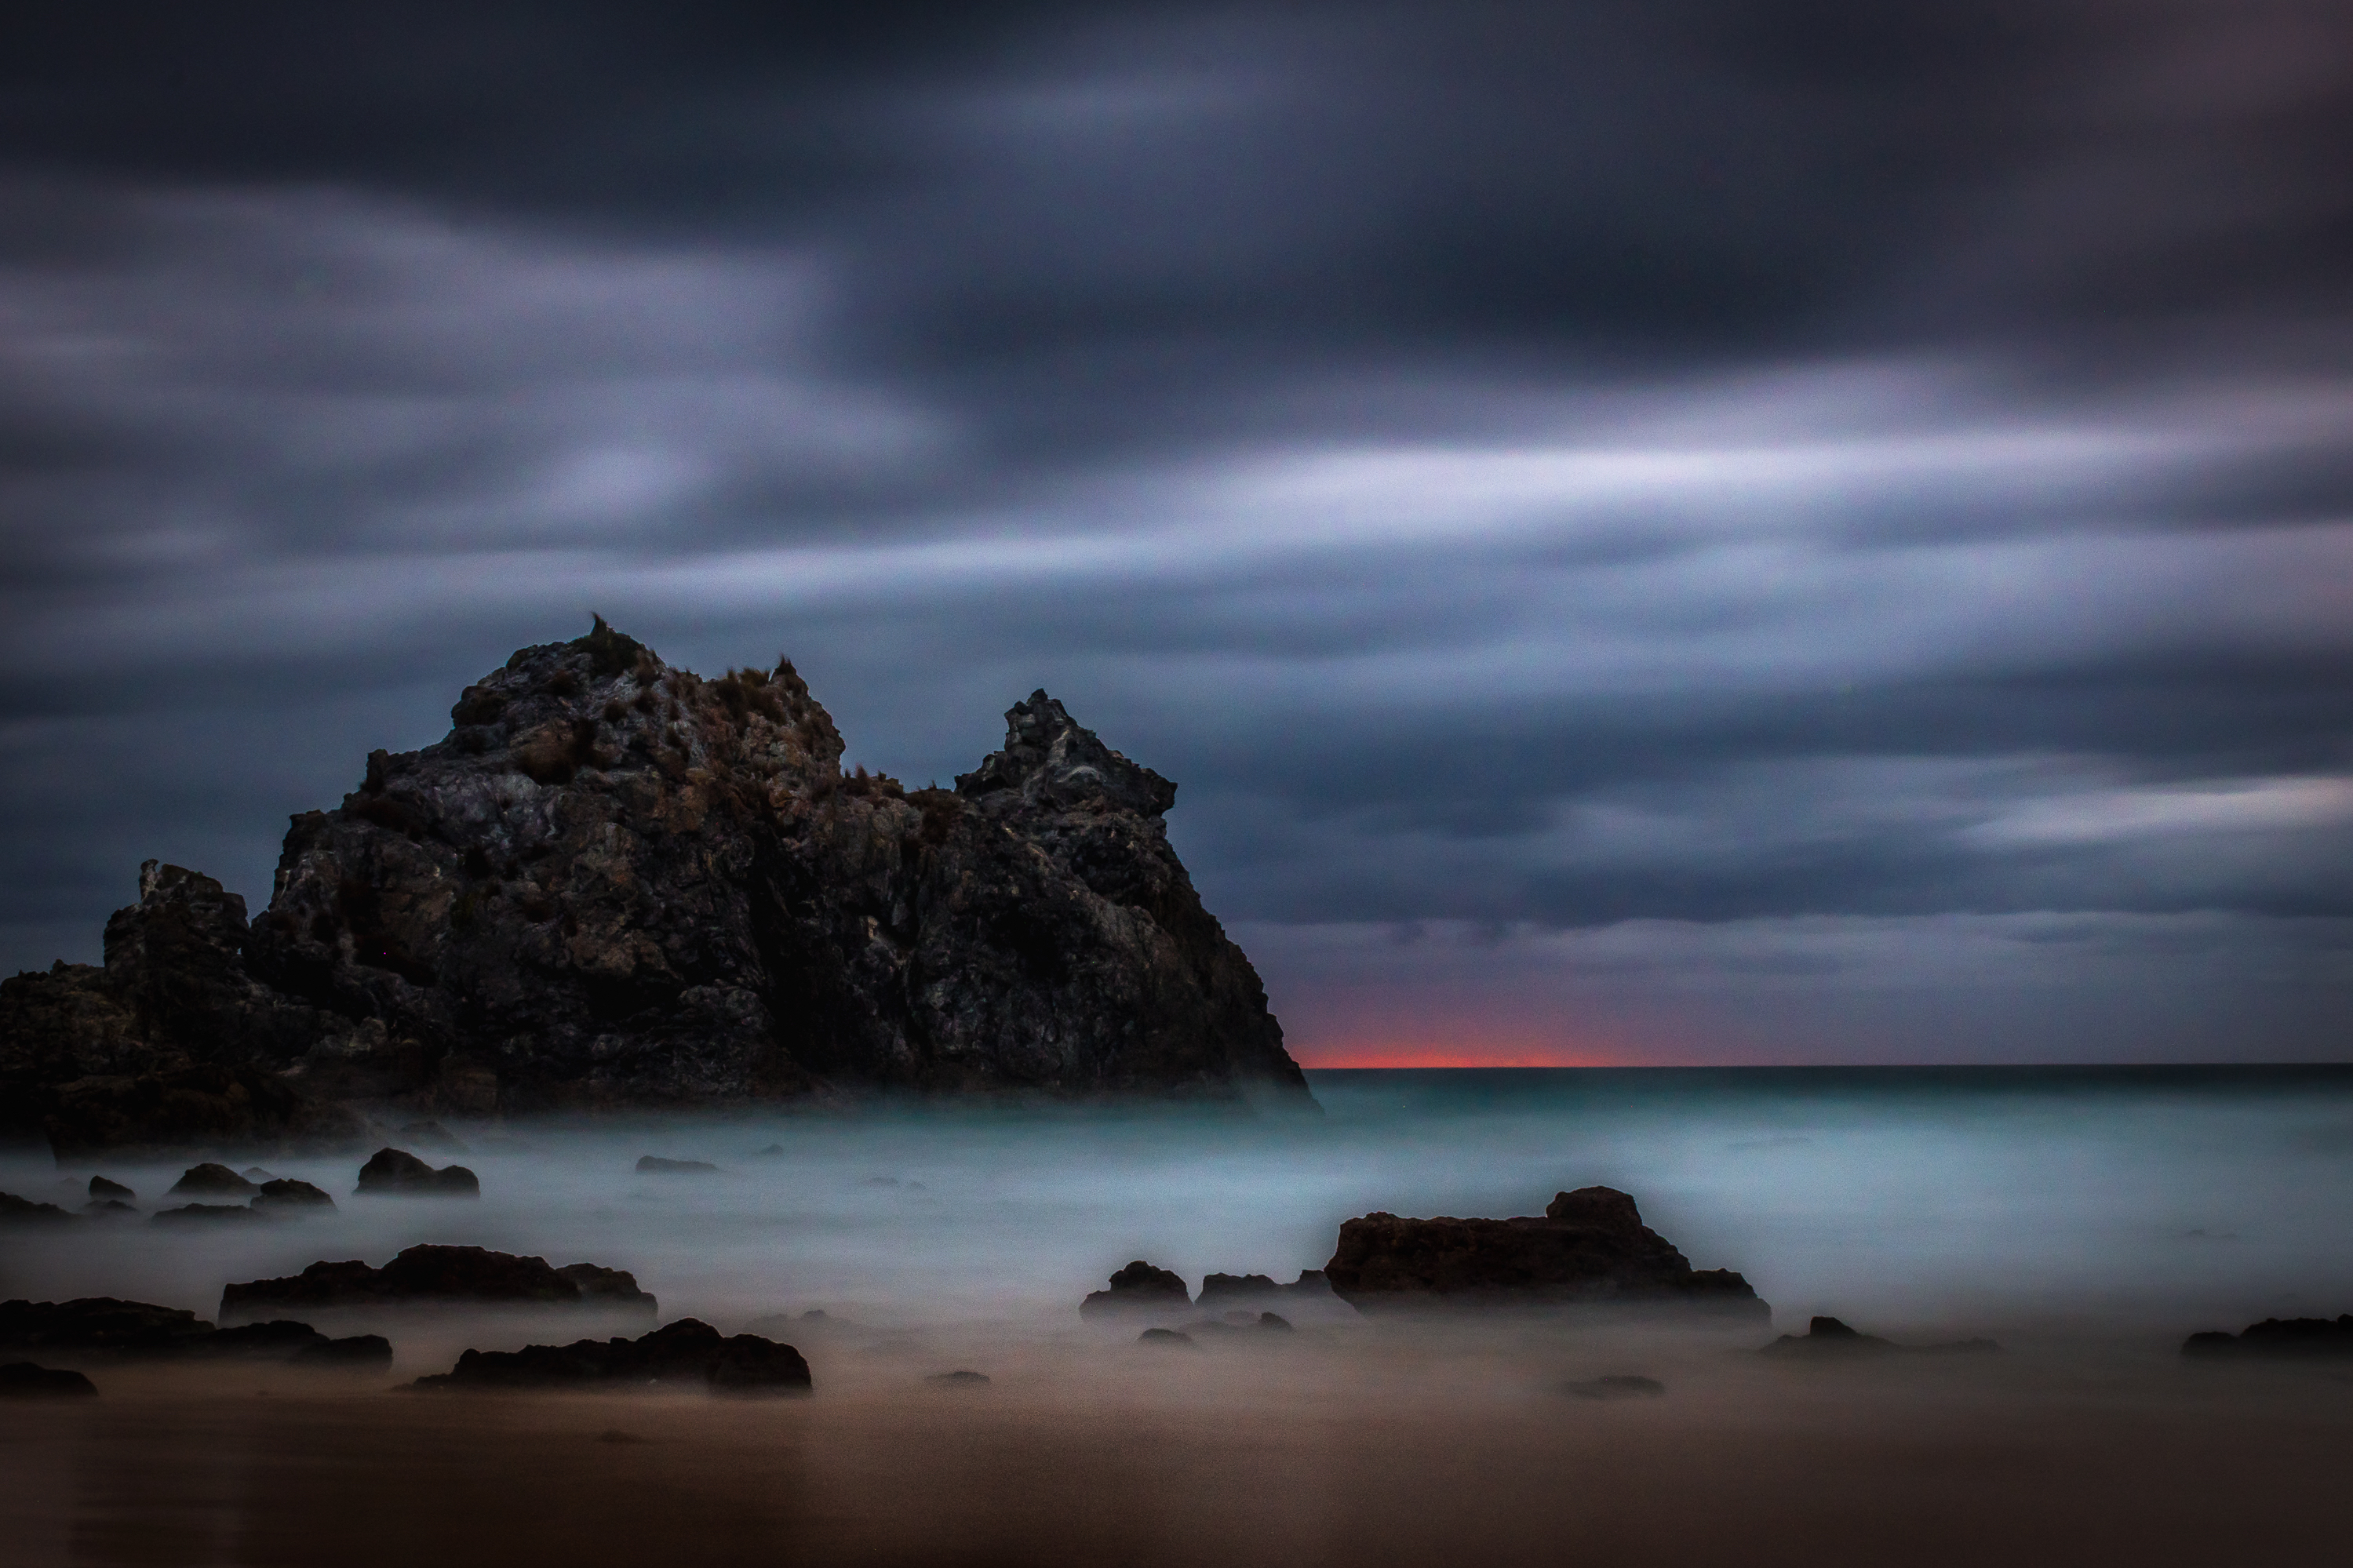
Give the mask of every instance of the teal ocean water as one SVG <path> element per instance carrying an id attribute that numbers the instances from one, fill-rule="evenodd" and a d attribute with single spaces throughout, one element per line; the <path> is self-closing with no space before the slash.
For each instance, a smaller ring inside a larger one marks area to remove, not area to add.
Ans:
<path id="1" fill-rule="evenodd" d="M 19 1232 L 0 1251 L 0 1292 L 14 1296 L 125 1295 L 211 1310 L 225 1281 L 294 1271 L 320 1258 L 382 1259 L 413 1241 L 460 1242 L 629 1268 L 675 1311 L 725 1321 L 818 1308 L 874 1321 L 1066 1321 L 1077 1299 L 1134 1257 L 1186 1273 L 1261 1271 L 1285 1279 L 1325 1261 L 1340 1221 L 1367 1212 L 1496 1215 L 1537 1213 L 1556 1190 L 1600 1183 L 1634 1194 L 1647 1220 L 1698 1265 L 1742 1270 L 1788 1326 L 1823 1311 L 1892 1331 L 2120 1336 L 2166 1343 L 2189 1329 L 2353 1310 L 2353 1067 L 2158 1068 L 1361 1070 L 1311 1073 L 1320 1115 L 1259 1117 L 1180 1111 L 872 1110 L 856 1114 L 453 1126 L 484 1186 L 480 1203 L 390 1201 L 351 1196 L 356 1158 L 266 1160 L 336 1194 L 338 1213 L 284 1224 L 200 1231 L 133 1220 L 48 1237 Z M 157 1207 L 179 1166 L 79 1163 L 62 1172 L 21 1152 L 0 1165 L 0 1188 L 62 1202 L 95 1171 L 127 1181 Z M 645 1152 L 719 1164 L 715 1176 L 649 1178 L 632 1169 Z"/>

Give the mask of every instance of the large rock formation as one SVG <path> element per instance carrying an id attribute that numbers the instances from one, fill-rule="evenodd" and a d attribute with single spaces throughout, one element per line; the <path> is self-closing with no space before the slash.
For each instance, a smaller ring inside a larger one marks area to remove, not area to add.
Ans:
<path id="1" fill-rule="evenodd" d="M 0 1100 L 18 1126 L 41 1125 L 60 1152 L 351 1142 L 364 1133 L 353 1106 L 475 1114 L 545 1109 L 738 1103 L 851 1089 L 1182 1094 L 1311 1103 L 1250 963 L 1202 906 L 1164 830 L 1176 785 L 1106 747 L 1041 690 L 1009 710 L 1007 744 L 947 791 L 841 771 L 842 740 L 789 663 L 704 680 L 599 623 L 586 637 L 527 648 L 461 695 L 447 738 L 415 753 L 371 753 L 362 784 L 337 807 L 292 820 L 269 908 L 248 924 L 240 899 L 196 872 L 149 863 L 138 902 L 109 921 L 104 968 L 62 964 L 0 984 Z"/>
<path id="2" fill-rule="evenodd" d="M 1717 1310 L 1742 1316 L 1769 1317 L 1769 1310 L 1740 1274 L 1727 1270 L 1694 1270 L 1681 1252 L 1642 1223 L 1632 1197 L 1610 1188 L 1591 1187 L 1557 1194 L 1542 1217 L 1417 1219 L 1379 1213 L 1344 1222 L 1325 1273 L 1334 1292 L 1361 1310 L 1499 1305 L 1677 1304 Z"/>

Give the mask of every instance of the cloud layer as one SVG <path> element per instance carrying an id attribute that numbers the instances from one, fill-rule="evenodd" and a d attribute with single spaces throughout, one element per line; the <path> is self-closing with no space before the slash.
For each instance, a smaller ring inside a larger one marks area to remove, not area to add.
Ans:
<path id="1" fill-rule="evenodd" d="M 1540 1060 L 2337 1057 L 2353 979 L 2353 22 L 2319 4 L 1764 5 L 871 7 L 859 23 L 744 7 L 253 10 L 53 11 L 0 72 L 0 621 L 12 675 L 0 701 L 0 964 L 84 957 L 147 855 L 197 863 L 261 900 L 284 816 L 348 789 L 366 749 L 436 739 L 450 695 L 518 644 L 573 635 L 592 608 L 698 668 L 793 656 L 868 765 L 942 780 L 997 742 L 997 711 L 1037 684 L 1185 787 L 1172 826 L 1212 906 L 1247 936 L 1296 1039 L 1317 1060 L 1426 1049 Z"/>

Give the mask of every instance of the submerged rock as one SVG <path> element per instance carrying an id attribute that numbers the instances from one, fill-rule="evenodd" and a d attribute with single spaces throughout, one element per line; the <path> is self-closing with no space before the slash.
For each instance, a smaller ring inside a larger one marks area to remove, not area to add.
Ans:
<path id="1" fill-rule="evenodd" d="M 1763 1348 L 1759 1353 L 1782 1357 L 1841 1359 L 1897 1353 L 1975 1353 L 1999 1351 L 1999 1345 L 1990 1339 L 1975 1339 L 1921 1346 L 1905 1346 L 1876 1336 L 1862 1333 L 1834 1317 L 1816 1316 L 1810 1319 L 1808 1333 L 1803 1336 L 1783 1335 Z"/>
<path id="2" fill-rule="evenodd" d="M 1193 1305 L 1189 1290 L 1181 1276 L 1137 1258 L 1110 1276 L 1107 1289 L 1090 1293 L 1081 1304 L 1081 1313 L 1086 1318 L 1137 1312 L 1185 1311 Z"/>
<path id="3" fill-rule="evenodd" d="M 379 1269 L 359 1260 L 313 1262 L 299 1276 L 230 1284 L 225 1288 L 219 1310 L 222 1319 L 248 1318 L 280 1310 L 315 1310 L 444 1302 L 521 1306 L 617 1308 L 652 1312 L 657 1305 L 628 1272 L 586 1263 L 552 1268 L 542 1257 L 506 1254 L 475 1247 L 423 1245 L 405 1249 Z"/>
<path id="4" fill-rule="evenodd" d="M 874 1087 L 937 1093 L 1155 1094 L 1313 1106 L 1250 962 L 1206 910 L 1166 837 L 1176 785 L 1109 748 L 1042 690 L 1008 710 L 1006 744 L 945 790 L 843 771 L 841 736 L 789 663 L 708 679 L 676 668 L 600 621 L 586 637 L 525 648 L 459 697 L 446 738 L 417 752 L 371 752 L 359 785 L 332 809 L 302 813 L 287 832 L 270 905 L 248 923 L 242 900 L 198 872 L 148 863 L 139 901 L 109 922 L 104 967 L 62 964 L 0 984 L 0 1131 L 44 1129 L 59 1154 L 109 1148 L 351 1147 L 361 1134 L 360 1104 L 468 1116 L 551 1109 L 744 1104 Z"/>
<path id="5" fill-rule="evenodd" d="M 645 1154 L 638 1159 L 635 1166 L 636 1173 L 641 1174 L 703 1175 L 723 1173 L 718 1166 L 704 1162 L 670 1159 Z"/>
<path id="6" fill-rule="evenodd" d="M 2193 1359 L 2291 1359 L 2353 1357 L 2353 1313 L 2334 1318 L 2267 1319 L 2251 1325 L 2236 1335 L 2219 1331 L 2190 1334 L 2181 1348 L 2181 1355 Z"/>
<path id="7" fill-rule="evenodd" d="M 26 1399 L 90 1397 L 97 1394 L 96 1386 L 79 1371 L 44 1368 L 28 1361 L 0 1364 L 0 1398 Z"/>
<path id="8" fill-rule="evenodd" d="M 1172 1329 L 1155 1327 L 1144 1330 L 1138 1336 L 1136 1342 L 1145 1346 L 1197 1348 L 1195 1340 L 1188 1333 Z"/>
<path id="9" fill-rule="evenodd" d="M 437 1169 L 405 1151 L 388 1147 L 378 1150 L 364 1164 L 358 1174 L 356 1192 L 364 1194 L 417 1196 L 480 1196 L 480 1180 L 470 1169 L 456 1164 Z"/>
<path id="10" fill-rule="evenodd" d="M 1663 1397 L 1667 1390 L 1662 1383 L 1646 1376 L 1632 1374 L 1610 1374 L 1588 1380 L 1569 1382 L 1561 1384 L 1561 1391 L 1574 1397 L 1596 1401 L 1619 1401 Z"/>
<path id="11" fill-rule="evenodd" d="M 583 1340 L 565 1346 L 532 1345 L 516 1352 L 466 1351 L 449 1373 L 419 1378 L 412 1386 L 421 1390 L 561 1389 L 629 1388 L 660 1384 L 699 1386 L 723 1395 L 807 1394 L 812 1385 L 807 1363 L 795 1348 L 747 1333 L 728 1338 L 699 1320 L 682 1319 L 636 1339 Z"/>
<path id="12" fill-rule="evenodd" d="M 1694 1270 L 1682 1253 L 1642 1224 L 1632 1197 L 1612 1189 L 1596 1187 L 1557 1194 L 1543 1217 L 1414 1219 L 1381 1213 L 1343 1222 L 1336 1250 L 1324 1269 L 1334 1293 L 1361 1310 L 1520 1305 L 1611 1304 L 1693 1306 L 1744 1316 L 1770 1317 L 1743 1276 L 1728 1270 Z"/>
<path id="13" fill-rule="evenodd" d="M 196 1203 L 157 1211 L 152 1217 L 153 1223 L 169 1225 L 228 1223 L 233 1224 L 256 1222 L 266 1218 L 267 1215 L 247 1205 L 223 1205 Z"/>

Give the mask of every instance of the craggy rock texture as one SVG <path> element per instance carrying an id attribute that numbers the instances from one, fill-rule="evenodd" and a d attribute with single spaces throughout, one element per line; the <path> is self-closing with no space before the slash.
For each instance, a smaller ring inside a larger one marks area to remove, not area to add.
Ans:
<path id="1" fill-rule="evenodd" d="M 227 1285 L 218 1311 L 223 1320 L 256 1318 L 270 1311 L 458 1301 L 506 1306 L 577 1307 L 655 1311 L 656 1298 L 639 1289 L 631 1273 L 585 1263 L 553 1268 L 543 1258 L 512 1255 L 475 1247 L 423 1245 L 406 1248 L 380 1269 L 356 1260 L 315 1262 L 298 1276 Z"/>
<path id="2" fill-rule="evenodd" d="M 1193 1305 L 1189 1290 L 1181 1276 L 1137 1258 L 1111 1276 L 1106 1289 L 1091 1293 L 1082 1301 L 1081 1311 L 1083 1318 L 1138 1312 L 1183 1311 Z"/>
<path id="3" fill-rule="evenodd" d="M 1595 1303 L 1674 1303 L 1719 1309 L 1744 1315 L 1770 1316 L 1743 1277 L 1728 1270 L 1694 1271 L 1678 1250 L 1643 1225 L 1630 1195 L 1596 1186 L 1557 1195 L 1543 1217 L 1414 1219 L 1381 1213 L 1343 1222 L 1335 1253 L 1324 1268 L 1333 1291 L 1362 1311 L 1436 1307 Z"/>
<path id="4" fill-rule="evenodd" d="M 371 753 L 362 784 L 336 807 L 293 819 L 269 908 L 248 925 L 241 900 L 196 872 L 148 864 L 139 902 L 109 921 L 104 968 L 62 964 L 0 984 L 0 1102 L 15 1131 L 43 1128 L 61 1155 L 118 1147 L 350 1146 L 366 1131 L 353 1107 L 474 1115 L 549 1109 L 740 1103 L 859 1089 L 1178 1094 L 1312 1106 L 1250 963 L 1202 906 L 1164 830 L 1176 786 L 1108 748 L 1041 690 L 1009 710 L 1007 745 L 944 791 L 841 772 L 841 737 L 789 663 L 706 681 L 599 623 L 586 637 L 526 648 L 460 696 L 446 739 L 416 753 Z"/>
<path id="5" fill-rule="evenodd" d="M 512 1353 L 466 1350 L 451 1373 L 417 1379 L 415 1388 L 462 1390 L 644 1387 L 657 1384 L 700 1386 L 722 1394 L 795 1394 L 809 1393 L 812 1380 L 806 1361 L 795 1348 L 747 1333 L 726 1339 L 710 1326 L 691 1318 L 672 1322 L 637 1339 L 585 1340 L 565 1346 L 531 1345 Z"/>
<path id="6" fill-rule="evenodd" d="M 2268 1319 L 2251 1325 L 2237 1335 L 2214 1331 L 2191 1334 L 2181 1348 L 2181 1355 L 2194 1359 L 2261 1359 L 2353 1358 L 2353 1314 L 2344 1314 L 2333 1320 L 2314 1318 Z"/>

